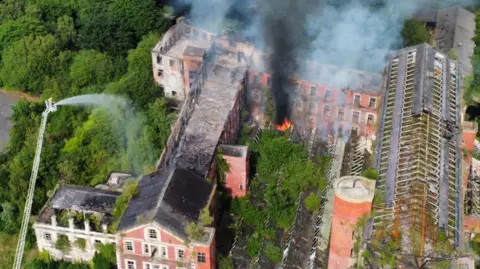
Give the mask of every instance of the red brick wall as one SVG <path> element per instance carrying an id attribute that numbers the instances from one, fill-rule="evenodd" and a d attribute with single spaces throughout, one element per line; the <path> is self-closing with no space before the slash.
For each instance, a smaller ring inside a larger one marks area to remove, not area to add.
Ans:
<path id="1" fill-rule="evenodd" d="M 227 156 L 223 154 L 223 157 L 227 162 L 230 166 L 230 170 L 226 174 L 226 181 L 225 186 L 227 190 L 228 190 L 232 197 L 241 197 L 245 196 L 247 192 L 248 180 L 249 175 L 248 172 L 248 154 L 247 158 Z M 240 185 L 242 185 L 244 189 L 240 189 Z"/>
<path id="2" fill-rule="evenodd" d="M 351 252 L 354 245 L 353 236 L 354 227 L 358 219 L 365 214 L 371 212 L 371 202 L 357 203 L 348 202 L 335 195 L 334 202 L 333 215 L 331 229 L 330 248 L 328 269 L 346 269 L 353 264 L 351 264 Z"/>
<path id="3" fill-rule="evenodd" d="M 293 105 L 292 111 L 292 121 L 299 120 L 312 127 L 321 123 L 325 126 L 336 124 L 338 126 L 349 127 L 358 129 L 360 135 L 374 136 L 376 132 L 375 124 L 367 125 L 367 113 L 374 114 L 374 122 L 378 121 L 379 110 L 381 101 L 380 95 L 345 89 L 345 94 L 339 94 L 343 90 L 325 85 L 317 84 L 302 80 L 298 80 L 300 85 L 298 94 L 304 96 L 309 101 Z M 264 89 L 268 87 L 270 76 L 269 74 L 253 71 L 249 71 L 248 76 L 248 100 L 250 100 L 250 113 L 258 120 L 262 120 L 263 116 L 262 108 L 264 104 Z M 311 87 L 315 86 L 315 91 L 316 107 L 310 113 Z M 360 112 L 360 118 L 358 123 L 353 123 L 352 118 L 353 110 Z M 354 94 L 361 94 L 359 106 L 354 104 Z M 344 120 L 338 120 L 337 116 L 339 109 L 343 109 L 344 113 Z M 369 105 L 370 98 L 376 98 L 376 103 L 375 107 L 370 108 Z M 329 106 L 329 116 L 324 115 L 324 106 Z M 325 94 L 328 88 L 330 91 L 330 97 L 325 100 Z"/>

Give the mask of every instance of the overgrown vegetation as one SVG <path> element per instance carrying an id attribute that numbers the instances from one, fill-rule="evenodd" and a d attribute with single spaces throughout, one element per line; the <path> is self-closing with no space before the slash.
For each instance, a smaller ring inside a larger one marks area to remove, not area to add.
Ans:
<path id="1" fill-rule="evenodd" d="M 113 212 L 114 220 L 110 227 L 110 232 L 116 232 L 121 217 L 127 208 L 129 203 L 131 199 L 137 195 L 138 195 L 139 191 L 137 186 L 138 184 L 138 180 L 130 179 L 126 181 L 124 185 L 122 194 L 117 198 Z"/>
<path id="2" fill-rule="evenodd" d="M 414 19 L 409 19 L 404 22 L 404 25 L 401 34 L 403 41 L 403 47 L 407 47 L 416 45 L 429 42 L 430 38 L 429 32 L 428 31 L 425 27 L 425 23 L 418 21 Z"/>
<path id="3" fill-rule="evenodd" d="M 200 213 L 198 222 L 192 222 L 188 223 L 185 229 L 187 234 L 188 234 L 190 240 L 194 240 L 201 241 L 203 238 L 204 232 L 204 228 L 212 223 L 213 219 L 214 218 L 210 216 L 209 208 L 204 208 Z"/>
<path id="4" fill-rule="evenodd" d="M 274 243 L 268 242 L 265 247 L 264 252 L 266 257 L 276 264 L 280 264 L 282 261 L 282 250 L 278 247 L 273 244 Z"/>
<path id="5" fill-rule="evenodd" d="M 230 170 L 230 166 L 227 161 L 223 158 L 223 153 L 221 149 L 222 148 L 218 148 L 215 157 L 215 162 L 217 170 L 219 181 L 220 183 L 224 184 L 226 179 L 225 180 L 226 175 Z"/>
<path id="6" fill-rule="evenodd" d="M 84 250 L 85 250 L 86 246 L 86 240 L 83 238 L 78 238 L 75 240 L 75 244 L 79 249 Z"/>
<path id="7" fill-rule="evenodd" d="M 58 234 L 57 239 L 55 243 L 55 248 L 65 253 L 68 253 L 71 249 L 70 241 L 69 240 L 67 236 L 62 234 Z"/>
<path id="8" fill-rule="evenodd" d="M 256 165 L 256 177 L 250 181 L 249 194 L 245 197 L 233 200 L 231 209 L 233 214 L 243 219 L 243 223 L 254 228 L 256 232 L 248 238 L 246 250 L 251 257 L 258 255 L 263 239 L 274 238 L 276 229 L 288 229 L 294 220 L 295 210 L 295 202 L 301 191 L 322 191 L 326 185 L 325 175 L 329 158 L 323 157 L 313 161 L 309 160 L 306 150 L 303 145 L 293 143 L 285 136 L 280 135 L 274 131 L 264 131 L 261 135 L 259 143 L 251 146 L 258 156 L 258 161 Z M 319 208 L 314 198 L 310 198 L 307 203 L 312 205 L 312 209 Z M 272 225 L 265 227 L 265 221 L 269 218 Z M 261 209 L 258 204 L 262 204 Z"/>
<path id="9" fill-rule="evenodd" d="M 379 175 L 376 169 L 372 167 L 366 169 L 362 172 L 362 176 L 366 178 L 374 180 L 378 180 L 379 179 Z"/>
<path id="10" fill-rule="evenodd" d="M 218 268 L 221 269 L 235 269 L 232 258 L 229 256 L 221 256 L 218 263 Z"/>
<path id="11" fill-rule="evenodd" d="M 316 194 L 312 192 L 309 195 L 305 200 L 304 202 L 305 206 L 306 209 L 312 212 L 315 212 L 319 210 L 320 206 L 320 200 Z"/>

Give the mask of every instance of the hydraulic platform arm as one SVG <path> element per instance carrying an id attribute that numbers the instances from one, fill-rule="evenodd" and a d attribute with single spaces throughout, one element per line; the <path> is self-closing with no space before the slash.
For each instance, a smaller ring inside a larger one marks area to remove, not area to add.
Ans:
<path id="1" fill-rule="evenodd" d="M 22 219 L 22 223 L 16 250 L 16 254 L 13 269 L 20 269 L 21 267 L 23 254 L 24 252 L 25 240 L 28 228 L 34 194 L 36 180 L 39 166 L 44 134 L 46 126 L 48 114 L 57 110 L 55 102 L 54 104 L 51 98 L 46 101 L 46 109 L 42 114 L 42 118 L 39 132 L 38 137 L 37 144 L 32 170 L 29 186 Z"/>

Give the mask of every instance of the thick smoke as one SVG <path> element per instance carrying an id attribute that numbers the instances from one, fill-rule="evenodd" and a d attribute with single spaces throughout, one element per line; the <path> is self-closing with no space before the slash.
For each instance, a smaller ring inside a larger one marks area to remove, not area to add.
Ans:
<path id="1" fill-rule="evenodd" d="M 458 5 L 466 6 L 474 4 L 475 0 L 280 0 L 258 0 L 252 5 L 252 1 L 234 0 L 177 0 L 191 5 L 191 21 L 211 24 L 219 30 L 224 17 L 233 11 L 243 14 L 251 14 L 249 27 L 243 29 L 244 35 L 253 36 L 256 44 L 261 44 L 261 48 L 272 54 L 267 65 L 272 75 L 272 90 L 277 107 L 277 121 L 281 121 L 289 114 L 294 92 L 288 84 L 289 78 L 300 77 L 310 81 L 314 81 L 340 89 L 356 84 L 358 79 L 342 69 L 328 72 L 311 69 L 305 62 L 306 59 L 323 64 L 330 64 L 343 68 L 358 69 L 370 72 L 380 73 L 385 65 L 388 53 L 401 47 L 400 33 L 404 20 L 410 18 L 417 10 L 430 11 L 443 7 Z"/>

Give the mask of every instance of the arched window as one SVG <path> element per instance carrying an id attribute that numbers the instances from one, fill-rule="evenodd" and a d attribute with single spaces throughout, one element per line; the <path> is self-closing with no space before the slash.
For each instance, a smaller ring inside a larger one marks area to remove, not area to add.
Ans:
<path id="1" fill-rule="evenodd" d="M 148 235 L 149 239 L 158 239 L 158 234 L 156 230 L 154 229 L 149 229 L 148 231 Z"/>

